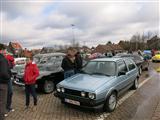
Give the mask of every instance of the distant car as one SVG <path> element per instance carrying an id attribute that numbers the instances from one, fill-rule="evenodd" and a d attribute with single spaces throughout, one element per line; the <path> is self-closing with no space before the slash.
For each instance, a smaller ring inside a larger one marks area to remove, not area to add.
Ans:
<path id="1" fill-rule="evenodd" d="M 49 54 L 44 54 L 38 55 L 34 57 L 34 61 L 35 59 L 37 60 L 37 56 L 41 56 L 42 57 L 36 61 L 37 63 L 37 65 L 40 71 L 40 74 L 38 78 L 37 79 L 36 85 L 39 90 L 43 90 L 46 93 L 51 93 L 54 89 L 57 83 L 63 80 L 64 79 L 63 74 L 63 69 L 61 68 L 61 64 L 63 57 L 64 59 L 65 54 L 63 53 L 47 53 Z M 23 79 L 24 71 L 24 67 L 22 67 L 19 71 L 14 82 L 19 85 L 24 85 Z"/>
<path id="2" fill-rule="evenodd" d="M 88 62 L 84 68 L 82 69 L 81 73 L 75 75 L 66 79 L 59 83 L 57 85 L 56 91 L 54 95 L 60 98 L 62 102 L 62 103 L 66 103 L 71 104 L 85 108 L 96 109 L 102 109 L 107 110 L 111 113 L 116 108 L 118 97 L 128 90 L 130 88 L 137 89 L 138 87 L 138 69 L 136 65 L 133 60 L 129 59 L 117 58 L 98 58 L 100 59 L 95 59 Z"/>
<path id="3" fill-rule="evenodd" d="M 156 55 L 152 57 L 152 62 L 160 62 L 160 51 L 158 51 L 154 54 Z"/>
<path id="4" fill-rule="evenodd" d="M 139 75 L 143 74 L 142 73 L 142 70 L 148 70 L 149 68 L 149 61 L 145 59 L 141 56 L 137 54 L 127 54 L 119 53 L 121 54 L 117 54 L 117 55 L 113 57 L 117 57 L 128 58 L 132 59 L 136 64 L 138 67 L 139 71 Z"/>

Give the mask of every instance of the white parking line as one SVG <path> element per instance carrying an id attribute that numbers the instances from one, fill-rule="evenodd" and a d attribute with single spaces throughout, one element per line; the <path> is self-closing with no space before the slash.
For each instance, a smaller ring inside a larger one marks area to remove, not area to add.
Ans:
<path id="1" fill-rule="evenodd" d="M 118 107 L 126 100 L 136 92 L 136 90 L 132 90 L 130 91 L 124 96 L 118 100 L 117 107 Z M 111 113 L 104 113 L 99 116 L 101 117 L 98 117 L 94 120 L 103 120 L 108 117 Z M 139 84 L 139 88 L 141 88 L 147 81 L 148 83 L 148 79 L 149 80 L 154 76 L 152 76 L 148 78 L 144 80 L 142 80 L 144 81 Z"/>

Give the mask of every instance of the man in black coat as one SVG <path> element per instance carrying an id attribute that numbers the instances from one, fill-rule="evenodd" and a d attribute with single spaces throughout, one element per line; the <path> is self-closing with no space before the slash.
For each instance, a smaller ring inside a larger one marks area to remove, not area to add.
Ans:
<path id="1" fill-rule="evenodd" d="M 82 69 L 83 64 L 83 60 L 80 54 L 80 52 L 77 52 L 77 54 L 75 56 L 76 70 L 75 72 L 77 73 L 81 71 L 80 70 Z"/>
<path id="2" fill-rule="evenodd" d="M 9 80 L 11 76 L 10 75 L 10 70 L 8 62 L 6 58 L 0 53 L 0 120 L 4 120 L 4 116 L 6 108 L 7 94 L 8 84 L 8 80 Z"/>

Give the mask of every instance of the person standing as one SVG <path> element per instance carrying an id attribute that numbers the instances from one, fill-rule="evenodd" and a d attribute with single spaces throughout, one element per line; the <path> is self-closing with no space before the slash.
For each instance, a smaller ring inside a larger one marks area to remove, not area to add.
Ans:
<path id="1" fill-rule="evenodd" d="M 75 56 L 76 68 L 75 72 L 77 73 L 81 71 L 80 70 L 82 69 L 83 64 L 83 60 L 80 54 L 80 52 L 77 52 Z"/>
<path id="2" fill-rule="evenodd" d="M 75 58 L 75 50 L 73 48 L 69 48 L 67 51 L 67 55 L 66 56 L 62 61 L 61 67 L 63 68 L 64 72 L 64 79 L 65 79 L 75 74 L 76 65 Z"/>
<path id="3" fill-rule="evenodd" d="M 16 111 L 11 107 L 12 103 L 12 99 L 13 93 L 12 82 L 11 77 L 8 82 L 8 87 L 7 98 L 7 102 L 6 106 L 7 112 L 13 111 L 11 112 Z M 7 53 L 6 52 L 5 57 L 8 61 L 9 66 L 10 70 L 10 74 L 12 77 L 11 68 L 12 70 L 15 64 L 14 63 L 14 57 L 11 55 Z M 7 113 L 4 115 L 7 116 Z"/>
<path id="4" fill-rule="evenodd" d="M 33 57 L 29 57 L 31 58 L 27 58 L 27 63 L 25 67 L 24 75 L 23 77 L 25 85 L 25 90 L 26 102 L 25 106 L 26 104 L 26 109 L 29 108 L 30 100 L 30 95 L 32 95 L 34 102 L 34 106 L 37 106 L 37 96 L 36 92 L 35 87 L 36 80 L 39 75 L 39 70 L 37 66 L 33 61 Z"/>
<path id="5" fill-rule="evenodd" d="M 4 56 L 4 55 L 0 53 L 0 120 L 4 120 L 4 117 L 6 108 L 7 94 L 8 85 L 7 84 L 11 76 L 10 75 L 10 70 L 8 62 Z"/>

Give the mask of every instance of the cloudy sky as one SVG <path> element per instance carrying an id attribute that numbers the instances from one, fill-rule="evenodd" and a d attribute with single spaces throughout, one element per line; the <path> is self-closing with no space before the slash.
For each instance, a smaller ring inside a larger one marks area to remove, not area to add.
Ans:
<path id="1" fill-rule="evenodd" d="M 134 34 L 138 32 L 141 33 L 151 31 L 159 33 L 160 20 L 159 17 L 159 10 L 160 2 L 157 0 L 125 0 L 121 1 L 107 0 L 103 1 L 97 0 L 76 0 L 72 1 L 64 0 L 29 0 L 1 0 L 1 7 L 0 12 L 1 16 L 0 23 L 1 21 L 0 42 L 3 43 L 7 43 L 10 41 L 17 41 L 21 43 L 23 47 L 32 48 L 41 48 L 42 46 L 46 46 L 51 47 L 55 45 L 70 45 L 73 40 L 73 32 L 74 34 L 76 43 L 78 41 L 80 45 L 96 46 L 98 44 L 104 44 L 110 41 L 116 43 L 120 40 L 126 40 L 130 38 Z M 76 25 L 73 27 L 70 25 L 72 24 Z"/>

